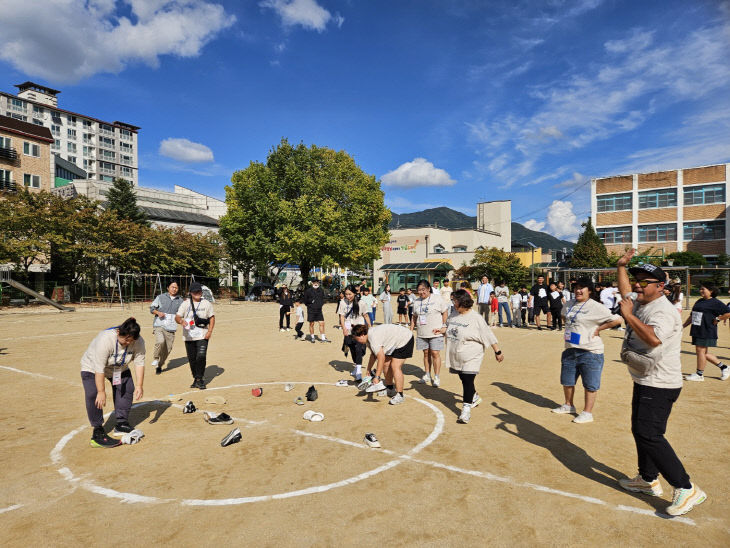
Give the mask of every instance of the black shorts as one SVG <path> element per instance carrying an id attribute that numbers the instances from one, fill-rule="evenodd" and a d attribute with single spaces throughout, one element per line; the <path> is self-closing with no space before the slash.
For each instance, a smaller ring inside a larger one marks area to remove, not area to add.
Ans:
<path id="1" fill-rule="evenodd" d="M 321 309 L 307 309 L 307 322 L 323 322 L 324 320 L 323 314 Z"/>
<path id="2" fill-rule="evenodd" d="M 407 359 L 413 357 L 414 342 L 414 338 L 412 335 L 409 341 L 405 346 L 396 349 L 390 354 L 387 356 L 397 359 Z"/>
<path id="3" fill-rule="evenodd" d="M 399 307 L 398 306 L 397 313 L 397 314 L 402 315 L 400 314 L 404 315 L 407 314 L 407 310 L 404 306 L 403 308 Z"/>
<path id="4" fill-rule="evenodd" d="M 533 308 L 534 312 L 534 313 L 537 317 L 541 311 L 543 314 L 548 314 L 549 310 L 549 307 L 547 303 L 543 303 L 541 304 L 535 304 Z"/>

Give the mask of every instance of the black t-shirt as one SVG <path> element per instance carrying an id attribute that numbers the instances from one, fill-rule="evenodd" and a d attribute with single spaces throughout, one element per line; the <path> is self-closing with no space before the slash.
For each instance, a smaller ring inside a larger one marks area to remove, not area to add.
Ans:
<path id="1" fill-rule="evenodd" d="M 401 295 L 399 294 L 397 298 L 397 304 L 399 309 L 403 309 L 407 308 L 408 302 L 408 298 L 406 294 Z"/>
<path id="2" fill-rule="evenodd" d="M 541 306 L 547 304 L 548 300 L 548 296 L 550 292 L 549 287 L 544 283 L 542 284 L 536 284 L 531 288 L 530 293 L 533 297 L 533 304 L 536 306 Z"/>
<path id="3" fill-rule="evenodd" d="M 554 310 L 562 308 L 562 300 L 563 296 L 561 291 L 557 290 L 548 293 L 549 308 Z"/>
<path id="4" fill-rule="evenodd" d="M 714 339 L 718 339 L 717 326 L 712 322 L 715 318 L 729 311 L 727 305 L 713 297 L 709 299 L 700 299 L 693 306 L 691 314 L 691 326 L 690 335 L 695 338 Z"/>
<path id="5" fill-rule="evenodd" d="M 529 296 L 529 293 L 525 290 L 520 290 L 519 294 L 521 299 L 521 308 L 527 308 L 528 300 L 527 298 L 524 298 Z"/>
<path id="6" fill-rule="evenodd" d="M 314 287 L 308 287 L 304 294 L 304 300 L 305 304 L 309 310 L 321 310 L 323 306 L 325 298 L 324 290 L 320 287 L 315 289 Z"/>

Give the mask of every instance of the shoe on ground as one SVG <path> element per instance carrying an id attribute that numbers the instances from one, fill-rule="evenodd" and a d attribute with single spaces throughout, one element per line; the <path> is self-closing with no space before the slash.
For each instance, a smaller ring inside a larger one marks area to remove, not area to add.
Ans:
<path id="1" fill-rule="evenodd" d="M 730 378 L 730 367 L 726 367 L 721 370 L 721 375 L 720 379 L 723 381 L 728 380 L 726 379 Z"/>
<path id="2" fill-rule="evenodd" d="M 195 413 L 197 410 L 193 402 L 192 401 L 188 401 L 183 408 L 182 412 L 185 414 Z"/>
<path id="3" fill-rule="evenodd" d="M 704 376 L 702 375 L 698 375 L 697 373 L 693 373 L 685 377 L 685 381 L 702 382 L 704 381 Z"/>
<path id="4" fill-rule="evenodd" d="M 553 414 L 554 413 L 561 414 L 575 414 L 576 412 L 576 408 L 567 404 L 564 404 L 560 406 L 560 407 L 552 409 Z"/>
<path id="5" fill-rule="evenodd" d="M 423 376 L 420 380 L 420 382 L 425 384 L 426 383 L 430 382 L 431 380 L 429 373 L 427 373 L 423 375 Z"/>
<path id="6" fill-rule="evenodd" d="M 365 389 L 366 393 L 373 393 L 378 392 L 382 390 L 386 390 L 386 387 L 382 381 L 381 379 L 380 381 L 374 384 L 372 384 Z"/>
<path id="7" fill-rule="evenodd" d="M 364 440 L 367 445 L 372 448 L 381 448 L 381 445 L 374 433 L 366 433 L 365 436 Z"/>
<path id="8" fill-rule="evenodd" d="M 639 473 L 633 478 L 625 478 L 619 479 L 619 485 L 625 490 L 633 492 L 641 492 L 641 493 L 653 496 L 661 496 L 663 492 L 661 485 L 658 478 L 650 482 L 645 481 Z"/>
<path id="9" fill-rule="evenodd" d="M 118 422 L 115 427 L 113 433 L 114 436 L 122 436 L 131 432 L 134 430 L 129 423 L 125 422 Z"/>
<path id="10" fill-rule="evenodd" d="M 121 441 L 107 436 L 103 428 L 104 427 L 95 427 L 92 436 L 90 440 L 90 446 L 98 448 L 109 448 L 116 447 L 121 445 Z"/>
<path id="11" fill-rule="evenodd" d="M 574 418 L 572 422 L 581 424 L 584 423 L 589 423 L 594 421 L 592 413 L 584 411 L 583 411 Z"/>
<path id="12" fill-rule="evenodd" d="M 279 330 L 280 332 L 284 332 L 286 330 L 284 328 L 280 328 Z"/>
<path id="13" fill-rule="evenodd" d="M 471 414 L 471 404 L 464 404 L 463 407 L 462 411 L 458 419 L 457 418 L 457 422 L 462 424 L 466 424 L 469 422 Z"/>
<path id="14" fill-rule="evenodd" d="M 432 379 L 432 386 L 437 387 L 441 386 L 440 385 L 440 379 L 439 375 L 434 375 Z"/>
<path id="15" fill-rule="evenodd" d="M 233 429 L 230 433 L 223 438 L 221 442 L 221 446 L 224 447 L 241 441 L 242 437 L 239 427 Z"/>
<path id="16" fill-rule="evenodd" d="M 389 402 L 390 405 L 398 405 L 404 402 L 405 398 L 401 395 L 396 393 L 396 395 L 391 398 Z"/>
<path id="17" fill-rule="evenodd" d="M 476 407 L 480 404 L 481 404 L 483 400 L 482 399 L 477 392 L 476 394 L 475 392 L 472 402 L 471 407 L 472 409 Z"/>
<path id="18" fill-rule="evenodd" d="M 691 510 L 695 506 L 700 504 L 706 500 L 706 493 L 694 484 L 690 489 L 678 488 L 673 490 L 672 504 L 665 509 L 668 515 L 677 516 L 685 514 Z"/>
<path id="19" fill-rule="evenodd" d="M 226 425 L 233 424 L 233 420 L 228 414 L 224 413 L 219 413 L 208 412 L 204 414 L 204 419 L 208 424 L 215 425 Z"/>
<path id="20" fill-rule="evenodd" d="M 160 375 L 162 372 L 162 367 L 158 365 L 155 370 L 156 375 Z"/>

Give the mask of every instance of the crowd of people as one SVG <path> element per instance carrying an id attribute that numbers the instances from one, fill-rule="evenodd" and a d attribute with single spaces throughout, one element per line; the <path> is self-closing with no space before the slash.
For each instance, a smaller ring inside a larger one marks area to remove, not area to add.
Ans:
<path id="1" fill-rule="evenodd" d="M 637 451 L 638 475 L 618 481 L 623 490 L 661 496 L 660 474 L 673 487 L 673 499 L 665 512 L 679 516 L 706 499 L 706 494 L 694 484 L 664 435 L 673 404 L 679 396 L 683 383 L 680 357 L 682 330 L 689 326 L 697 360 L 697 371 L 686 377 L 686 381 L 703 381 L 707 361 L 719 368 L 721 381 L 730 378 L 730 368 L 709 351 L 717 345 L 717 323 L 730 318 L 728 306 L 717 299 L 717 288 L 709 282 L 701 283 L 701 296 L 684 322 L 681 313 L 682 294 L 661 268 L 646 263 L 627 268 L 633 256 L 633 249 L 618 260 L 615 283 L 600 285 L 587 278 L 570 280 L 569 286 L 539 277 L 529 290 L 525 285 L 511 291 L 502 280 L 493 285 L 485 274 L 475 290 L 465 281 L 456 288 L 447 280 L 419 280 L 415 292 L 403 287 L 394 295 L 387 283 L 376 297 L 365 283 L 346 286 L 337 305 L 337 326 L 343 334 L 342 352 L 352 361 L 352 374 L 359 393 L 388 396 L 390 406 L 405 403 L 403 363 L 413 357 L 414 350 L 423 352 L 423 374 L 418 381 L 440 387 L 444 352 L 447 370 L 458 377 L 462 386 L 462 407 L 457 422 L 469 424 L 473 409 L 482 403 L 475 384 L 487 351 L 491 349 L 498 364 L 505 359 L 493 327 L 544 329 L 540 316 L 545 316 L 545 329 L 562 332 L 564 340 L 559 369 L 564 401 L 553 413 L 571 415 L 575 424 L 591 423 L 604 365 L 604 346 L 600 332 L 609 329 L 625 329 L 620 355 L 633 381 L 631 428 Z M 139 323 L 133 318 L 98 333 L 81 359 L 81 375 L 89 421 L 93 429 L 91 446 L 112 448 L 120 443 L 116 438 L 133 430 L 127 419 L 133 400 L 143 396 L 145 346 Z M 182 298 L 174 281 L 151 305 L 155 343 L 152 364 L 159 375 L 173 347 L 177 327 L 181 325 L 193 382 L 191 388 L 204 390 L 207 348 L 216 323 L 212 304 L 203 298 L 200 284 L 192 283 L 187 296 Z M 290 331 L 290 315 L 296 315 L 296 339 L 330 342 L 325 333 L 324 292 L 315 279 L 297 300 L 285 289 L 279 293 L 279 330 Z M 102 425 L 102 410 L 106 403 L 106 380 L 111 383 L 116 419 L 114 431 L 107 434 Z M 575 387 L 580 378 L 584 391 L 583 410 L 576 412 Z M 382 308 L 382 323 L 375 323 L 377 306 Z M 303 333 L 305 321 L 309 323 L 309 335 Z M 393 323 L 393 299 L 398 321 Z M 131 365 L 136 373 L 136 386 L 132 378 Z"/>

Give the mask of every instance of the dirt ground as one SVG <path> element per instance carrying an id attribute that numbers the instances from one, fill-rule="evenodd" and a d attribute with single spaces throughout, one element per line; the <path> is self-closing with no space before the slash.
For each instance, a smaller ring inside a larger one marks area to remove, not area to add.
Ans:
<path id="1" fill-rule="evenodd" d="M 389 407 L 387 399 L 358 396 L 355 387 L 335 387 L 337 379 L 349 379 L 350 368 L 340 349 L 342 334 L 335 329 L 334 304 L 324 308 L 331 344 L 294 342 L 293 332 L 279 333 L 275 303 L 217 303 L 216 326 L 209 348 L 206 391 L 190 391 L 191 377 L 179 332 L 168 368 L 158 377 L 149 365 L 154 342 L 147 308 L 78 310 L 72 313 L 0 313 L 0 382 L 3 386 L 0 419 L 0 524 L 4 546 L 70 546 L 133 542 L 185 546 L 233 544 L 271 546 L 373 546 L 377 545 L 440 546 L 589 545 L 605 546 L 730 546 L 729 417 L 727 400 L 730 382 L 720 382 L 718 368 L 708 365 L 706 382 L 686 384 L 671 416 L 667 435 L 694 481 L 708 493 L 708 500 L 681 519 L 661 517 L 672 490 L 665 482 L 663 498 L 629 494 L 618 488 L 617 479 L 636 472 L 635 449 L 630 431 L 631 379 L 618 359 L 621 331 L 605 332 L 606 360 L 593 423 L 577 425 L 568 416 L 549 413 L 563 401 L 559 378 L 562 335 L 548 331 L 495 329 L 506 358 L 498 365 L 489 352 L 476 383 L 483 400 L 467 426 L 455 423 L 462 404 L 459 379 L 444 370 L 440 389 L 417 383 L 422 373 L 422 355 L 406 361 L 406 404 Z M 143 405 L 136 406 L 130 418 L 146 435 L 140 444 L 107 450 L 91 448 L 79 372 L 79 359 L 96 332 L 119 323 L 131 314 L 141 320 L 148 349 Z M 244 441 L 223 449 L 219 442 L 232 427 L 207 425 L 200 414 L 183 415 L 180 405 L 190 398 L 200 410 L 224 411 L 236 418 Z M 682 356 L 685 373 L 694 371 L 694 353 L 686 330 Z M 299 407 L 292 402 L 315 383 L 320 399 Z M 721 325 L 718 355 L 730 359 L 730 332 Z M 323 412 L 326 420 L 315 424 L 300 418 L 307 408 Z M 375 432 L 384 448 L 371 449 L 362 444 L 365 432 Z M 224 395 L 227 405 L 205 404 L 206 396 Z M 261 399 L 250 395 L 253 385 L 265 388 Z M 294 391 L 284 392 L 284 382 L 296 383 Z M 578 387 L 576 402 L 582 402 L 583 389 Z"/>

